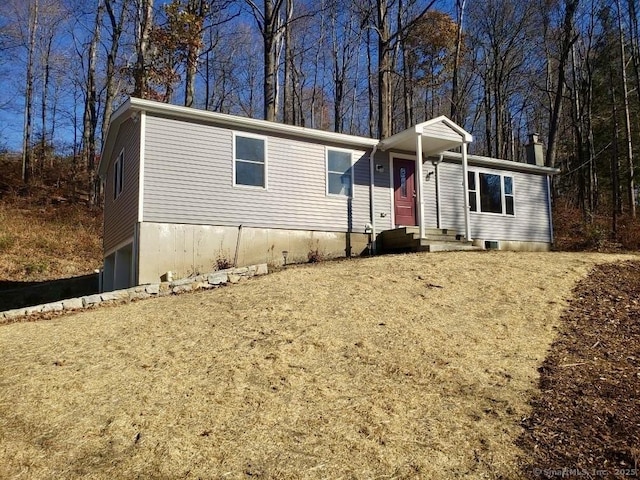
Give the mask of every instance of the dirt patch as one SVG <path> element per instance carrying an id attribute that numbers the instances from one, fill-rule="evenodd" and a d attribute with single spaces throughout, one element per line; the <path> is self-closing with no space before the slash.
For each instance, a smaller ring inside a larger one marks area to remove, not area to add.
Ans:
<path id="1" fill-rule="evenodd" d="M 0 478 L 160 478 L 225 478 L 298 479 L 343 478 L 521 478 L 518 460 L 523 453 L 516 445 L 522 418 L 530 415 L 530 399 L 537 392 L 538 368 L 547 355 L 562 311 L 577 280 L 584 278 L 595 264 L 631 258 L 598 254 L 475 252 L 437 254 L 408 254 L 296 267 L 227 288 L 95 310 L 41 322 L 0 326 Z"/>
<path id="2" fill-rule="evenodd" d="M 559 338 L 553 343 L 550 354 L 541 367 L 540 395 L 533 403 L 534 410 L 523 424 L 527 430 L 520 440 L 520 445 L 533 455 L 524 465 L 524 471 L 529 478 L 556 478 L 565 470 L 567 477 L 587 473 L 593 478 L 605 477 L 638 478 L 640 459 L 640 263 L 628 262 L 623 264 L 598 266 L 593 273 L 579 283 L 574 291 L 574 298 L 563 316 Z"/>

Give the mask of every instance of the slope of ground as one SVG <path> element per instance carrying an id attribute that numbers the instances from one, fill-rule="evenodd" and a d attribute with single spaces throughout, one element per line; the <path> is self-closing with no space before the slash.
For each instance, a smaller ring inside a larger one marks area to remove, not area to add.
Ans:
<path id="1" fill-rule="evenodd" d="M 563 315 L 559 338 L 553 344 L 549 356 L 541 367 L 540 394 L 533 403 L 533 414 L 522 423 L 527 429 L 521 439 L 521 445 L 533 454 L 524 467 L 530 478 L 557 477 L 559 472 L 574 472 L 571 476 L 587 473 L 595 477 L 640 478 L 640 361 L 640 263 L 634 262 L 620 265 L 605 265 L 597 267 L 593 273 L 579 283 L 574 292 L 574 298 Z"/>
<path id="2" fill-rule="evenodd" d="M 68 205 L 46 206 L 38 205 L 17 198 L 11 201 L 0 202 L 0 288 L 14 288 L 28 282 L 37 282 L 87 274 L 100 266 L 102 261 L 102 217 L 100 212 L 89 209 L 82 205 Z"/>
<path id="3" fill-rule="evenodd" d="M 516 445 L 522 419 L 531 415 L 530 399 L 536 394 L 539 368 L 555 336 L 561 313 L 575 283 L 596 264 L 628 257 L 597 254 L 517 254 L 505 252 L 462 252 L 458 253 L 400 255 L 296 267 L 223 289 L 95 310 L 33 323 L 0 326 L 0 478 L 254 478 L 273 479 L 324 478 L 517 478 L 522 476 L 518 461 L 523 452 Z"/>

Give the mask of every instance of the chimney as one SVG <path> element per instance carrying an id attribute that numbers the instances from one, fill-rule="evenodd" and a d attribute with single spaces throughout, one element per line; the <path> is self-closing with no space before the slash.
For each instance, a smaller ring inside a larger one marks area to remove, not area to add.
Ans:
<path id="1" fill-rule="evenodd" d="M 528 164 L 540 166 L 545 166 L 542 144 L 539 140 L 539 136 L 536 132 L 529 135 L 529 143 L 525 145 L 526 157 L 526 163 Z"/>

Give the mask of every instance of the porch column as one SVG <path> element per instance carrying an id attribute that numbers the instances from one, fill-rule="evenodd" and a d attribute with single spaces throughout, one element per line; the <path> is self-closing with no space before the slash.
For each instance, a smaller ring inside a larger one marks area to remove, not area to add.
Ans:
<path id="1" fill-rule="evenodd" d="M 416 135 L 416 166 L 417 178 L 415 182 L 417 191 L 418 224 L 419 228 L 420 238 L 425 238 L 424 211 L 424 197 L 422 180 L 424 176 L 423 173 L 422 150 L 422 134 L 421 132 Z"/>
<path id="2" fill-rule="evenodd" d="M 467 148 L 467 144 L 464 140 L 461 145 L 462 149 L 462 163 L 463 177 L 464 211 L 465 233 L 465 238 L 467 241 L 471 240 L 470 223 L 470 209 L 468 193 L 468 167 Z"/>

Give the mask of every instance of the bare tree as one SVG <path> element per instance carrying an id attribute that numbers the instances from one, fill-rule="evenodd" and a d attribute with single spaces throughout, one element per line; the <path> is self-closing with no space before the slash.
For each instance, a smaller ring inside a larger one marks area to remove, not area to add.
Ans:
<path id="1" fill-rule="evenodd" d="M 110 122 L 113 109 L 113 105 L 117 94 L 119 81 L 116 69 L 116 64 L 122 36 L 124 32 L 125 24 L 127 17 L 127 9 L 124 1 L 120 2 L 116 0 L 104 0 L 104 6 L 108 15 L 110 30 L 110 46 L 107 55 L 106 64 L 104 108 L 102 119 L 101 137 L 103 142 Z M 115 8 L 120 8 L 119 13 Z"/>
<path id="2" fill-rule="evenodd" d="M 620 0 L 616 0 L 618 27 L 618 36 L 620 52 L 620 64 L 622 83 L 622 93 L 624 110 L 625 128 L 625 134 L 627 165 L 627 183 L 626 187 L 629 206 L 629 211 L 632 218 L 636 217 L 634 177 L 633 144 L 631 130 L 630 111 L 626 69 L 627 67 L 624 32 L 622 21 L 623 16 L 621 7 Z"/>
<path id="3" fill-rule="evenodd" d="M 29 9 L 28 22 L 27 66 L 26 73 L 25 108 L 24 121 L 22 163 L 22 179 L 24 183 L 29 183 L 31 174 L 32 164 L 32 132 L 33 128 L 32 124 L 33 94 L 34 73 L 33 72 L 36 43 L 36 38 L 39 22 L 39 0 L 30 0 L 28 5 Z"/>
<path id="4" fill-rule="evenodd" d="M 277 73 L 279 62 L 279 52 L 286 23 L 282 18 L 282 13 L 284 0 L 264 0 L 262 9 L 252 0 L 245 0 L 249 6 L 263 39 L 264 79 L 264 119 L 272 121 L 275 121 L 277 117 L 277 96 L 278 90 Z"/>
<path id="5" fill-rule="evenodd" d="M 453 121 L 459 124 L 463 123 L 460 113 L 459 73 L 460 68 L 459 68 L 463 44 L 463 25 L 466 2 L 466 0 L 456 0 L 456 21 L 457 27 L 455 49 L 453 60 L 452 80 L 451 103 L 451 107 L 450 114 Z"/>
<path id="6" fill-rule="evenodd" d="M 153 0 L 136 0 L 137 13 L 136 34 L 136 61 L 134 71 L 134 88 L 133 95 L 142 98 L 146 98 L 148 93 L 147 52 L 149 45 L 149 39 L 153 24 Z"/>
<path id="7" fill-rule="evenodd" d="M 573 43 L 578 39 L 574 31 L 574 17 L 579 4 L 579 0 L 564 0 L 564 12 L 562 25 L 559 57 L 557 60 L 557 79 L 555 83 L 557 89 L 553 93 L 554 98 L 550 117 L 547 146 L 546 159 L 547 165 L 554 167 L 556 164 L 558 127 L 560 120 L 566 83 L 566 69 Z"/>
<path id="8" fill-rule="evenodd" d="M 82 162 L 85 167 L 89 177 L 89 181 L 90 203 L 93 205 L 97 204 L 97 194 L 95 174 L 96 140 L 96 130 L 98 122 L 97 113 L 96 68 L 96 64 L 97 48 L 100 41 L 102 16 L 104 9 L 104 4 L 100 0 L 96 13 L 93 34 L 89 46 L 85 99 L 83 122 L 82 149 Z"/>

